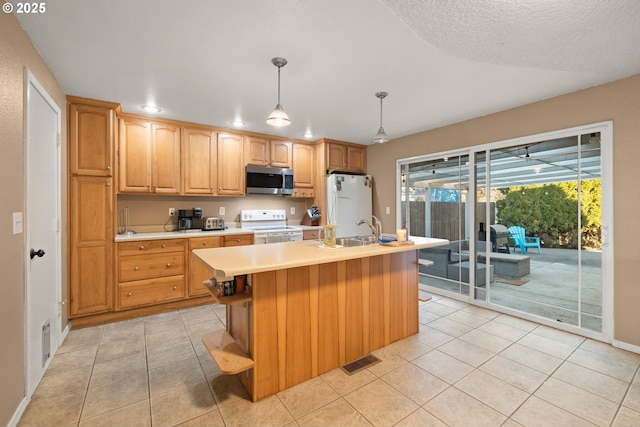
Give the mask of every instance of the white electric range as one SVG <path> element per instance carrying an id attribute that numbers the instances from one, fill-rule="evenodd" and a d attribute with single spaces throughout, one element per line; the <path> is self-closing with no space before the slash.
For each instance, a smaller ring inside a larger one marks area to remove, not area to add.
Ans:
<path id="1" fill-rule="evenodd" d="M 303 233 L 301 227 L 289 226 L 286 223 L 286 214 L 285 210 L 241 210 L 240 217 L 242 228 L 254 231 L 254 244 L 262 244 L 299 241 L 303 240 Z"/>

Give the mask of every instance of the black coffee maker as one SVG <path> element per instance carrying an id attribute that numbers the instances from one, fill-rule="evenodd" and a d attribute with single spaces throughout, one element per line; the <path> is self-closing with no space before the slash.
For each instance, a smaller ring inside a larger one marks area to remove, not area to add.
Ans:
<path id="1" fill-rule="evenodd" d="M 185 210 L 182 209 L 178 210 L 178 231 L 186 231 L 192 229 L 202 229 L 202 208 L 196 208 Z"/>

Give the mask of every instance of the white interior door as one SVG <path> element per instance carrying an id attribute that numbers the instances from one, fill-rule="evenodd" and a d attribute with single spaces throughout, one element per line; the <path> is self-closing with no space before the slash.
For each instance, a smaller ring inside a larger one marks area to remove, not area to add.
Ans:
<path id="1" fill-rule="evenodd" d="M 61 314 L 59 302 L 61 298 L 60 227 L 60 109 L 28 70 L 25 73 L 26 89 L 26 211 L 26 310 L 26 381 L 27 396 L 31 396 L 58 346 L 61 326 Z"/>

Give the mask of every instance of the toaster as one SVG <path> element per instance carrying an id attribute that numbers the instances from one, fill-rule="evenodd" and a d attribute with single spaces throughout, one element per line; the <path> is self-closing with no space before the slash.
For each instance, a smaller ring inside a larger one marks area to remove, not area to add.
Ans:
<path id="1" fill-rule="evenodd" d="M 202 230 L 224 230 L 225 228 L 224 221 L 222 218 L 207 216 L 209 217 L 204 217 L 202 221 Z"/>

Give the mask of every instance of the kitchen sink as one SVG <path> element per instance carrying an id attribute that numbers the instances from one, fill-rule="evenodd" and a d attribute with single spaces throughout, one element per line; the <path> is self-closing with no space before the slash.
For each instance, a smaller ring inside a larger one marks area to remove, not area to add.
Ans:
<path id="1" fill-rule="evenodd" d="M 336 238 L 336 244 L 346 247 L 363 246 L 370 245 L 378 243 L 378 240 L 375 235 L 370 235 L 366 236 L 358 236 L 342 238 Z"/>

